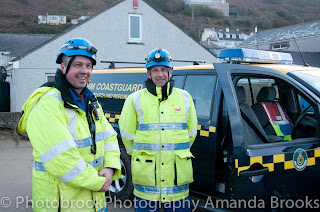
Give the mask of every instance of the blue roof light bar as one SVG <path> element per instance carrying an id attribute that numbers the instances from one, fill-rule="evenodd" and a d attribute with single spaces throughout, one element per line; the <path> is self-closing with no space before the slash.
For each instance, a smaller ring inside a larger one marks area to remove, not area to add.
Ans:
<path id="1" fill-rule="evenodd" d="M 291 64 L 294 62 L 290 53 L 276 52 L 272 51 L 268 51 L 249 49 L 237 48 L 233 48 L 235 49 L 221 49 L 219 52 L 218 57 L 222 62 L 233 63 L 262 63 L 283 64 Z"/>

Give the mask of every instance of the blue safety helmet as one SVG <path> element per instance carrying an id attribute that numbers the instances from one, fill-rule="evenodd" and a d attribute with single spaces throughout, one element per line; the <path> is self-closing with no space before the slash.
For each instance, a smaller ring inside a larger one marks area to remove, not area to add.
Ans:
<path id="1" fill-rule="evenodd" d="M 160 49 L 155 49 L 150 52 L 148 56 L 145 60 L 146 60 L 146 68 L 148 69 L 149 67 L 158 66 L 166 66 L 172 68 L 173 68 L 173 62 L 171 56 L 168 51 L 158 48 Z"/>
<path id="2" fill-rule="evenodd" d="M 85 56 L 91 59 L 93 65 L 96 65 L 96 56 L 97 50 L 88 40 L 81 38 L 74 38 L 69 40 L 61 47 L 60 51 L 57 56 L 56 62 L 57 64 L 61 64 L 63 55 L 70 56 L 76 56 L 78 55 Z"/>

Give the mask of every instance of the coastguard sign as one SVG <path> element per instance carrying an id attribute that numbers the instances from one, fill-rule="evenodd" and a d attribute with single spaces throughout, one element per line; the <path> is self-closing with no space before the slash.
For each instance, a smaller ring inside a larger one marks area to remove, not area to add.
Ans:
<path id="1" fill-rule="evenodd" d="M 107 72 L 103 74 L 97 74 L 93 72 L 90 84 L 88 84 L 88 88 L 94 93 L 96 97 L 100 98 L 117 99 L 126 99 L 128 95 L 136 91 L 140 90 L 144 88 L 144 82 L 147 78 L 147 73 L 126 73 L 122 72 L 118 73 L 115 71 L 110 73 Z"/>

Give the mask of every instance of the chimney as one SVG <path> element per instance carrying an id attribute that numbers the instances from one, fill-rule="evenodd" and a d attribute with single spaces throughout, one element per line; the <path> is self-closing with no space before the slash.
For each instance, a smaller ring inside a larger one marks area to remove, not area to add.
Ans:
<path id="1" fill-rule="evenodd" d="M 226 32 L 229 33 L 229 28 L 226 28 Z"/>

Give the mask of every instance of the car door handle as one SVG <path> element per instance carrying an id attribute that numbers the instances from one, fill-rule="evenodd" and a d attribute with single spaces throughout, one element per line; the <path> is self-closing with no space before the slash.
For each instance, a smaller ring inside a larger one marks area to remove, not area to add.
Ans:
<path id="1" fill-rule="evenodd" d="M 247 169 L 249 170 L 242 171 L 239 173 L 239 177 L 243 178 L 250 177 L 254 176 L 263 175 L 269 172 L 269 168 L 268 167 L 264 167 L 262 168 L 257 170 L 253 170 Z"/>

